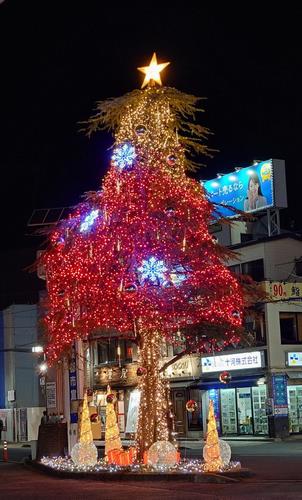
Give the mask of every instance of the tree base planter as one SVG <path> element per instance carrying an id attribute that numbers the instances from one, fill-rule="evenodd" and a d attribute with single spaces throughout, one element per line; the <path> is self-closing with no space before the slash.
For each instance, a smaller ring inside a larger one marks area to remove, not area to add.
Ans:
<path id="1" fill-rule="evenodd" d="M 223 470 L 211 473 L 203 471 L 204 462 L 197 460 L 192 460 L 182 461 L 170 469 L 155 470 L 149 466 L 138 464 L 133 464 L 132 466 L 122 467 L 107 464 L 103 461 L 99 461 L 94 467 L 77 467 L 70 459 L 62 458 L 51 458 L 45 457 L 39 462 L 27 462 L 27 466 L 33 467 L 45 473 L 64 479 L 78 479 L 108 481 L 151 481 L 149 480 L 166 481 L 201 482 L 226 483 L 231 483 L 240 481 L 254 474 L 248 469 L 242 468 L 239 462 L 232 462 Z"/>

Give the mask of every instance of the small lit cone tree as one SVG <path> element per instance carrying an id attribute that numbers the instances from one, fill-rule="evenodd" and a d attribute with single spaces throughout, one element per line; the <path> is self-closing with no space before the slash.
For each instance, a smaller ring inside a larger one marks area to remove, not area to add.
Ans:
<path id="1" fill-rule="evenodd" d="M 83 443 L 93 443 L 93 437 L 91 428 L 91 424 L 89 410 L 88 405 L 87 394 L 85 390 L 85 392 L 83 402 L 80 414 L 79 421 L 79 437 L 78 442 Z"/>
<path id="2" fill-rule="evenodd" d="M 112 395 L 111 391 L 109 386 L 107 389 L 106 414 L 105 439 L 105 456 L 108 460 L 108 453 L 112 450 L 122 450 L 122 446 L 121 442 L 119 429 L 118 427 L 117 418 L 114 406 L 113 397 L 113 393 Z"/>
<path id="3" fill-rule="evenodd" d="M 95 445 L 94 445 L 92 432 L 88 405 L 87 396 L 86 392 L 85 392 L 83 401 L 80 412 L 79 419 L 79 435 L 78 442 L 76 443 L 71 451 L 71 456 L 74 463 L 79 466 L 93 466 L 97 463 L 98 455 L 97 449 Z"/>
<path id="4" fill-rule="evenodd" d="M 87 338 L 91 332 L 98 330 L 108 335 L 113 331 L 137 343 L 140 355 L 139 363 L 143 371 L 138 383 L 141 391 L 137 436 L 138 457 L 142 458 L 144 453 L 155 441 L 168 439 L 168 407 L 160 372 L 166 367 L 160 366 L 160 349 L 163 339 L 174 344 L 185 346 L 181 353 L 218 351 L 230 343 L 238 343 L 241 334 L 243 295 L 241 287 L 236 279 L 223 263 L 228 257 L 228 252 L 214 241 L 207 228 L 212 219 L 213 206 L 208 201 L 200 183 L 188 177 L 185 172 L 197 168 L 189 153 L 209 154 L 205 141 L 208 130 L 194 121 L 199 99 L 169 87 L 161 87 L 160 74 L 163 65 L 157 65 L 155 54 L 149 67 L 140 68 L 146 75 L 142 90 L 135 90 L 124 96 L 97 103 L 97 113 L 85 124 L 89 134 L 100 129 L 113 129 L 115 136 L 111 165 L 100 191 L 87 194 L 86 200 L 75 208 L 67 220 L 61 222 L 51 234 L 49 247 L 42 256 L 41 263 L 46 269 L 48 298 L 45 322 L 48 334 L 47 356 L 50 363 L 55 362 L 75 338 Z"/>
<path id="5" fill-rule="evenodd" d="M 205 470 L 209 472 L 214 472 L 220 470 L 223 464 L 220 451 L 219 440 L 214 412 L 213 402 L 210 399 L 209 403 L 206 442 L 205 446 L 206 450 L 206 459 Z"/>

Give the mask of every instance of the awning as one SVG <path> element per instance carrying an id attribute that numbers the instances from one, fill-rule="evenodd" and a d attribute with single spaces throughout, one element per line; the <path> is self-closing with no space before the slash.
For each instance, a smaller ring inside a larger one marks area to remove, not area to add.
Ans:
<path id="1" fill-rule="evenodd" d="M 286 372 L 287 376 L 291 379 L 295 379 L 302 378 L 302 372 L 300 371 L 290 371 Z"/>
<path id="2" fill-rule="evenodd" d="M 233 377 L 230 383 L 224 384 L 219 381 L 219 374 L 217 374 L 217 379 L 213 380 L 201 379 L 192 384 L 192 388 L 197 388 L 202 390 L 217 389 L 233 388 L 244 387 L 248 387 L 257 386 L 257 383 L 261 377 L 263 379 L 264 373 L 259 374 L 255 375 L 246 376 L 238 377 Z"/>
<path id="3" fill-rule="evenodd" d="M 169 380 L 170 384 L 170 388 L 172 389 L 177 388 L 186 388 L 189 386 L 195 386 L 196 382 L 197 381 L 190 379 L 192 380 L 178 381 Z"/>

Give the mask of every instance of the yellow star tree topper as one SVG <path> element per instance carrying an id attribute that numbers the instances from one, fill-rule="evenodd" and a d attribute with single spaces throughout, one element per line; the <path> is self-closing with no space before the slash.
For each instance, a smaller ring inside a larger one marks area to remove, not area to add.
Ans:
<path id="1" fill-rule="evenodd" d="M 141 88 L 143 88 L 150 83 L 150 85 L 157 83 L 160 85 L 162 85 L 160 73 L 165 68 L 170 64 L 170 62 L 160 63 L 162 64 L 157 64 L 157 60 L 156 53 L 154 52 L 151 60 L 149 66 L 141 67 L 137 68 L 139 71 L 145 74 L 145 77 L 143 82 Z"/>

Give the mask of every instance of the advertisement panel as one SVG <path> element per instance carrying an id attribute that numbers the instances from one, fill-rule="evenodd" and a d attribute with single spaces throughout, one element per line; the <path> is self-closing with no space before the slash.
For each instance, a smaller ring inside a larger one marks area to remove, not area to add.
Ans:
<path id="1" fill-rule="evenodd" d="M 253 351 L 255 352 L 223 355 L 214 356 L 208 357 L 204 357 L 201 359 L 202 363 L 202 372 L 205 373 L 220 372 L 226 370 L 238 370 L 260 368 L 264 366 L 263 357 L 263 353 L 260 351 Z"/>
<path id="2" fill-rule="evenodd" d="M 233 217 L 237 215 L 232 209 L 244 211 L 250 213 L 259 211 L 276 206 L 274 194 L 274 175 L 273 160 L 266 160 L 245 168 L 239 169 L 229 174 L 219 176 L 215 179 L 202 182 L 210 201 L 221 206 L 216 208 L 223 217 Z"/>
<path id="3" fill-rule="evenodd" d="M 264 284 L 265 288 L 265 292 L 269 295 L 269 299 L 274 301 L 302 300 L 302 283 L 295 282 L 295 283 L 291 282 L 269 281 L 265 281 Z"/>

